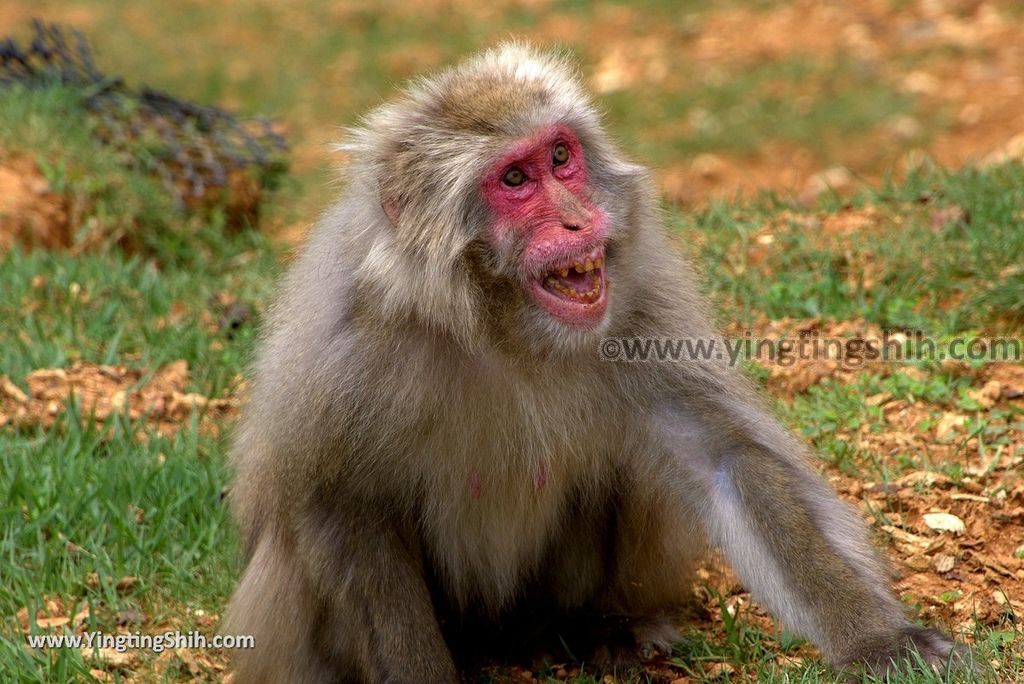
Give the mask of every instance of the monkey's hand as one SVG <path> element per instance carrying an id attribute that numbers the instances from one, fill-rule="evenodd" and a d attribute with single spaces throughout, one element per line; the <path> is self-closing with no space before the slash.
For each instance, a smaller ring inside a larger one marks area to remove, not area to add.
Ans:
<path id="1" fill-rule="evenodd" d="M 908 667 L 923 665 L 938 672 L 949 669 L 970 671 L 970 650 L 936 630 L 912 626 L 902 629 L 894 643 L 890 639 L 883 643 L 865 644 L 866 654 L 840 665 L 841 671 L 852 677 L 865 673 L 882 677 Z"/>
<path id="2" fill-rule="evenodd" d="M 680 471 L 681 492 L 697 499 L 693 504 L 713 544 L 722 549 L 735 571 L 757 600 L 792 630 L 811 638 L 831 664 L 877 673 L 924 663 L 929 668 L 941 668 L 958 653 L 952 641 L 935 631 L 916 628 L 906 616 L 906 608 L 890 590 L 886 563 L 870 544 L 866 529 L 852 508 L 840 501 L 808 464 L 799 444 L 766 413 L 758 415 L 753 407 L 747 409 L 746 423 L 721 420 L 729 406 L 723 404 L 717 414 L 718 424 L 704 417 L 713 412 L 704 410 L 698 423 L 691 412 L 675 411 L 660 426 L 663 442 L 675 455 Z M 716 446 L 710 435 L 730 434 L 731 443 Z"/>

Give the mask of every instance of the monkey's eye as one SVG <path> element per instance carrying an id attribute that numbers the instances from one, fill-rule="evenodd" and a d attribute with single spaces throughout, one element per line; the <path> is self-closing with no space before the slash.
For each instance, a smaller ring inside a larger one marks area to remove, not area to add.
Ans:
<path id="1" fill-rule="evenodd" d="M 527 179 L 525 173 L 517 167 L 513 167 L 506 171 L 502 179 L 502 181 L 506 186 L 515 187 L 522 185 Z"/>
<path id="2" fill-rule="evenodd" d="M 569 159 L 570 155 L 569 148 L 564 143 L 560 143 L 554 147 L 552 158 L 552 162 L 554 166 L 559 166 L 565 164 Z"/>

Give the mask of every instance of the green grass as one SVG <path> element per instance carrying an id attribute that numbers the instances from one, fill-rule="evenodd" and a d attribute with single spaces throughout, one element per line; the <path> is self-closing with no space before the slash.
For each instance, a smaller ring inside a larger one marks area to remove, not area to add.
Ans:
<path id="1" fill-rule="evenodd" d="M 4 582 L 0 594 L 3 615 L 11 616 L 23 606 L 33 614 L 46 597 L 60 597 L 69 604 L 68 616 L 87 605 L 92 607 L 88 628 L 114 634 L 121 611 L 140 610 L 157 625 L 170 613 L 185 631 L 193 622 L 181 612 L 182 605 L 217 612 L 229 593 L 237 567 L 234 561 L 234 534 L 218 498 L 226 478 L 222 445 L 187 429 L 171 439 L 154 437 L 146 444 L 135 439 L 135 427 L 126 420 L 106 430 L 86 421 L 84 428 L 73 412 L 51 429 L 4 435 L 0 446 L 1 490 L 3 498 L 0 544 Z M 0 670 L 22 681 L 73 681 L 88 671 L 78 653 L 64 648 L 29 656 L 8 618 L 3 631 L 9 640 L 0 651 Z M 114 586 L 124 576 L 138 577 L 138 584 L 125 593 Z M 95 572 L 98 582 L 89 579 Z"/>
<path id="2" fill-rule="evenodd" d="M 84 217 L 130 227 L 141 235 L 139 249 L 129 254 L 111 241 L 82 253 L 12 250 L 0 256 L 0 371 L 19 382 L 33 369 L 65 366 L 80 360 L 106 364 L 124 363 L 153 370 L 168 362 L 185 359 L 191 368 L 188 390 L 211 396 L 225 395 L 245 369 L 256 328 L 252 320 L 230 334 L 216 326 L 222 292 L 258 311 L 269 299 L 280 252 L 255 231 L 229 235 L 215 216 L 187 216 L 174 209 L 162 185 L 121 165 L 108 151 L 97 147 L 81 111 L 79 93 L 59 87 L 0 96 L 0 150 L 29 155 L 44 169 L 51 187 L 87 207 Z M 90 667 L 77 652 L 59 649 L 45 656 L 27 652 L 12 616 L 23 607 L 33 615 L 47 597 L 65 600 L 68 616 L 90 605 L 89 629 L 112 633 L 123 611 L 142 611 L 154 626 L 169 618 L 183 631 L 197 626 L 183 606 L 217 614 L 230 592 L 237 571 L 234 533 L 219 499 L 228 477 L 224 461 L 225 442 L 188 426 L 171 437 L 162 437 L 126 415 L 102 425 L 77 413 L 74 409 L 50 428 L 4 429 L 0 435 L 0 613 L 5 617 L 0 640 L 0 672 L 19 681 L 85 681 Z M 139 580 L 127 593 L 114 586 L 125 575 Z"/>
<path id="3" fill-rule="evenodd" d="M 640 98 L 632 89 L 613 93 L 606 100 L 611 120 L 625 124 L 617 128 L 637 156 L 657 165 L 700 152 L 754 153 L 768 143 L 794 144 L 813 151 L 824 160 L 837 160 L 848 143 L 848 136 L 869 133 L 889 117 L 912 112 L 912 100 L 889 89 L 876 74 L 850 58 L 826 63 L 799 56 L 780 61 L 763 63 L 730 75 L 696 73 L 680 87 L 665 89 Z"/>
<path id="4" fill-rule="evenodd" d="M 72 413 L 49 429 L 0 430 L 0 614 L 6 617 L 0 632 L 0 671 L 23 682 L 85 681 L 88 668 L 78 653 L 65 649 L 30 657 L 11 618 L 23 606 L 33 614 L 45 597 L 62 597 L 69 605 L 68 616 L 87 604 L 93 609 L 88 628 L 113 633 L 122 611 L 138 610 L 147 615 L 150 628 L 171 619 L 176 630 L 200 629 L 185 607 L 218 615 L 238 573 L 235 536 L 219 497 L 229 478 L 224 459 L 226 442 L 187 425 L 172 437 L 161 437 L 126 415 L 101 427 Z M 188 258 L 177 257 L 167 265 L 122 254 L 117 249 L 73 257 L 65 253 L 11 251 L 0 264 L 0 369 L 19 381 L 31 369 L 63 366 L 77 360 L 155 368 L 178 359 L 187 359 L 191 370 L 188 390 L 219 397 L 234 388 L 236 376 L 244 371 L 256 329 L 252 320 L 230 335 L 200 320 L 199 312 L 216 311 L 215 294 L 228 291 L 258 309 L 269 300 L 277 252 L 253 233 L 232 240 L 207 241 Z M 115 591 L 114 584 L 126 575 L 138 578 L 138 584 L 127 593 Z M 101 579 L 98 587 L 86 581 L 93 572 Z M 150 435 L 147 442 L 135 437 L 140 430 Z M 181 317 L 171 316 L 175 309 L 188 313 Z M 69 294 L 77 283 L 78 297 Z"/>
<path id="5" fill-rule="evenodd" d="M 98 149 L 93 133 L 93 124 L 83 106 L 84 90 L 67 87 L 26 88 L 12 87 L 0 93 L 0 148 L 6 156 L 25 156 L 35 162 L 51 190 L 67 198 L 68 210 L 79 217 L 72 236 L 74 244 L 86 241 L 95 246 L 114 244 L 121 236 L 129 236 L 132 243 L 143 248 L 168 254 L 172 251 L 166 243 L 182 232 L 180 225 L 171 230 L 169 223 L 175 213 L 171 199 L 156 179 L 127 171 L 113 152 Z"/>
<path id="6" fill-rule="evenodd" d="M 1024 321 L 1024 212 L 1024 168 L 1016 164 L 987 170 L 922 171 L 897 184 L 889 181 L 882 189 L 862 194 L 850 205 L 855 208 L 871 205 L 881 211 L 883 231 L 843 242 L 840 237 L 823 236 L 817 225 L 784 220 L 764 261 L 755 267 L 748 263 L 748 251 L 757 232 L 784 210 L 819 220 L 825 215 L 767 198 L 759 205 L 741 206 L 719 203 L 696 215 L 679 215 L 676 226 L 684 233 L 692 234 L 701 245 L 709 291 L 732 315 L 751 316 L 757 311 L 771 318 L 789 317 L 861 318 L 891 329 L 919 329 L 934 335 L 979 329 L 991 333 L 1020 331 Z M 933 216 L 958 206 L 965 217 L 933 227 Z M 840 201 L 825 201 L 823 212 L 841 210 Z M 865 283 L 863 264 L 870 264 L 873 282 Z"/>
<path id="7" fill-rule="evenodd" d="M 184 358 L 196 369 L 198 382 L 218 391 L 223 387 L 223 374 L 241 372 L 242 362 L 229 344 L 216 359 L 209 356 L 210 332 L 198 323 L 201 311 L 217 317 L 216 294 L 227 291 L 244 302 L 263 303 L 276 268 L 275 251 L 258 232 L 227 234 L 216 212 L 208 216 L 188 215 L 174 209 L 166 190 L 153 179 L 126 168 L 88 135 L 88 127 L 74 92 L 57 89 L 13 92 L 13 97 L 0 97 L 0 148 L 9 154 L 28 154 L 46 172 L 51 188 L 82 207 L 81 223 L 98 223 L 103 233 L 115 236 L 122 227 L 136 237 L 128 254 L 113 238 L 77 255 L 68 251 L 24 251 L 18 248 L 0 256 L 0 322 L 0 369 L 17 378 L 35 368 L 65 365 L 80 359 L 110 364 L 128 355 L 149 367 Z M 170 316 L 175 306 L 188 315 Z"/>

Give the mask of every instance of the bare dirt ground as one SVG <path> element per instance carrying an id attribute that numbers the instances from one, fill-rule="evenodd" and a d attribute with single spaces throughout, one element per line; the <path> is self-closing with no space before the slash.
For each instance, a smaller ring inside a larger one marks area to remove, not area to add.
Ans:
<path id="1" fill-rule="evenodd" d="M 24 157 L 4 158 L 0 155 L 0 254 L 15 242 L 30 246 L 49 248 L 67 247 L 70 242 L 70 230 L 68 208 L 68 198 L 54 192 L 33 161 Z"/>
<path id="2" fill-rule="evenodd" d="M 1014 2 L 949 1 L 931 0 L 903 3 L 878 0 L 850 3 L 797 0 L 766 9 L 729 8 L 709 11 L 694 22 L 692 39 L 679 42 L 674 35 L 622 36 L 625 8 L 616 8 L 588 30 L 608 38 L 608 47 L 593 76 L 597 90 L 666 88 L 682 74 L 727 72 L 801 56 L 830 63 L 843 58 L 856 60 L 894 90 L 915 98 L 915 114 L 880 122 L 874 130 L 849 138 L 837 159 L 825 160 L 811 150 L 772 142 L 748 155 L 708 154 L 668 164 L 661 173 L 667 195 L 688 203 L 710 196 L 728 198 L 765 189 L 792 191 L 809 200 L 829 185 L 844 191 L 856 180 L 875 182 L 889 169 L 900 171 L 929 159 L 949 167 L 1010 157 L 1021 158 L 1024 148 L 1018 136 L 1024 132 L 1024 20 Z M 914 144 L 925 128 L 933 129 L 931 137 Z M 570 27 L 559 23 L 558 32 Z"/>

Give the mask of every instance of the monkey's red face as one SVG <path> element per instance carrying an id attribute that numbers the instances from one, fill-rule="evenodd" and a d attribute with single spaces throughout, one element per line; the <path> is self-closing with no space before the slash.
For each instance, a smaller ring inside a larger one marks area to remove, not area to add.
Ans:
<path id="1" fill-rule="evenodd" d="M 519 272 L 528 296 L 546 312 L 567 326 L 585 330 L 594 328 L 603 320 L 607 306 L 608 279 L 606 274 L 604 245 L 607 219 L 606 214 L 592 203 L 586 165 L 578 138 L 566 126 L 553 126 L 514 144 L 486 174 L 483 186 L 484 195 L 494 215 L 492 240 L 499 249 L 510 244 L 521 244 Z"/>

